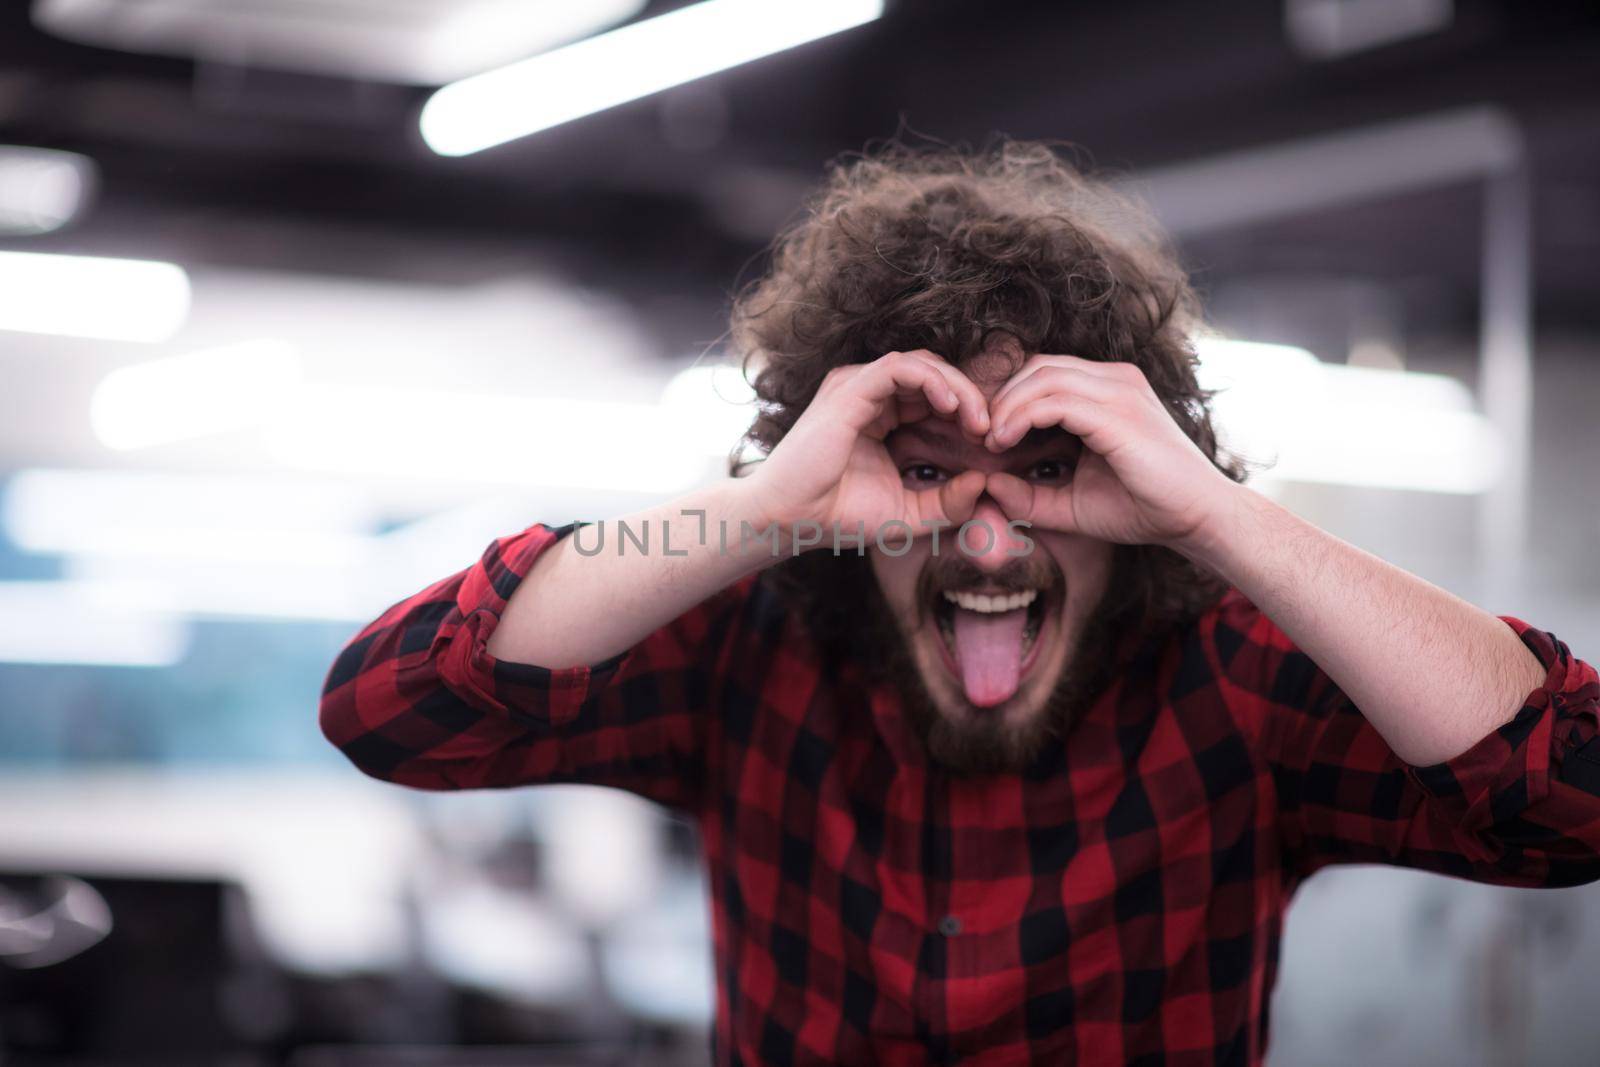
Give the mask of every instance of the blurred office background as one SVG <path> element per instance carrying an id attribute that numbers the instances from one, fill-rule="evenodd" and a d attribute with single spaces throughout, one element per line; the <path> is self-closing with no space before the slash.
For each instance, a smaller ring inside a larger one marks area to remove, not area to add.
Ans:
<path id="1" fill-rule="evenodd" d="M 989 132 L 1073 141 L 1149 199 L 1180 240 L 1219 331 L 1202 350 L 1231 439 L 1273 466 L 1261 484 L 1322 525 L 1493 610 L 1534 620 L 1592 660 L 1600 656 L 1600 24 L 1590 3 L 1471 0 L 1234 0 L 1216 3 L 849 2 L 724 4 L 707 34 L 698 5 L 657 0 L 10 0 L 0 11 L 0 1064 L 703 1062 L 712 995 L 705 909 L 692 829 L 633 797 L 578 788 L 431 797 L 364 780 L 321 739 L 314 718 L 324 670 L 359 624 L 529 523 L 615 515 L 711 476 L 747 418 L 738 377 L 714 367 L 728 295 L 831 157 L 895 132 L 980 143 Z M 1512 892 L 1366 867 L 1319 874 L 1291 910 L 1274 1016 L 1273 1062 L 1482 1065 L 1587 1062 L 1600 948 L 1600 891 Z M 667 15 L 635 53 L 562 46 Z M 769 44 L 820 38 L 715 74 L 763 27 Z M 550 61 L 433 96 L 439 87 L 543 53 Z"/>

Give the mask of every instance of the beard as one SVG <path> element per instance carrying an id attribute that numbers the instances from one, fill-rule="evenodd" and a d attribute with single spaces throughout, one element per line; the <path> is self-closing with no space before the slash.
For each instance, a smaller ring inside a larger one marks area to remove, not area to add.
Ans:
<path id="1" fill-rule="evenodd" d="M 1025 772 L 1053 742 L 1064 739 L 1073 724 L 1104 688 L 1113 667 L 1112 653 L 1119 638 L 1135 622 L 1130 616 L 1129 576 L 1125 552 L 1118 551 L 1106 589 L 1080 626 L 1075 644 L 1045 699 L 1021 721 L 1007 722 L 1002 714 L 953 715 L 936 700 L 914 655 L 904 627 L 922 621 L 898 622 L 870 571 L 829 585 L 835 594 L 825 619 L 813 621 L 830 629 L 825 644 L 848 651 L 867 667 L 874 680 L 892 686 L 900 695 L 906 719 L 934 765 L 955 776 L 1014 774 Z M 950 563 L 934 562 L 919 579 L 918 608 L 931 602 L 929 589 L 960 586 L 971 579 L 960 570 L 972 565 L 959 557 L 941 557 Z M 1047 587 L 1062 580 L 1058 570 L 1053 574 L 1037 574 L 1016 584 Z M 1054 562 L 1033 565 L 1055 568 Z"/>

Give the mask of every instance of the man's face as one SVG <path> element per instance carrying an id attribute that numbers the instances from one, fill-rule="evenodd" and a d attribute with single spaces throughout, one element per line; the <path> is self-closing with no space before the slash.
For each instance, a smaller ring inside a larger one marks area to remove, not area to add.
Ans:
<path id="1" fill-rule="evenodd" d="M 1076 653 L 1100 639 L 1102 608 L 1111 579 L 1114 545 L 1091 538 L 1033 528 L 1012 532 L 1000 507 L 985 494 L 979 501 L 967 537 L 958 544 L 956 529 L 942 530 L 935 553 L 932 537 L 919 538 L 903 556 L 871 551 L 872 567 L 928 706 L 910 708 L 936 760 L 959 771 L 1019 771 L 1054 727 L 1075 708 L 1086 672 Z M 906 485 L 924 489 L 965 471 L 1003 471 L 1039 484 L 1059 485 L 1070 481 L 1081 444 L 1062 430 L 1035 430 L 1010 450 L 995 455 L 945 419 L 929 418 L 893 431 L 885 444 Z M 1007 375 L 982 372 L 981 359 L 967 371 L 988 397 L 994 395 Z"/>

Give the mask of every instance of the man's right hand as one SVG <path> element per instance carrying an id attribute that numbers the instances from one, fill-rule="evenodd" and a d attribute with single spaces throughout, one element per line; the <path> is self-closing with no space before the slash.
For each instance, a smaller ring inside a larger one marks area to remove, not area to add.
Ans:
<path id="1" fill-rule="evenodd" d="M 806 522 L 830 530 L 835 522 L 846 533 L 854 532 L 859 522 L 869 539 L 891 521 L 904 522 L 919 537 L 938 523 L 960 524 L 969 516 L 986 483 L 982 473 L 965 472 L 937 486 L 909 488 L 884 446 L 885 437 L 897 427 L 930 417 L 953 419 L 977 441 L 989 431 L 988 403 L 979 388 L 958 369 L 927 350 L 889 353 L 870 363 L 841 366 L 830 371 L 796 424 L 750 477 L 748 488 L 760 516 L 787 532 Z"/>

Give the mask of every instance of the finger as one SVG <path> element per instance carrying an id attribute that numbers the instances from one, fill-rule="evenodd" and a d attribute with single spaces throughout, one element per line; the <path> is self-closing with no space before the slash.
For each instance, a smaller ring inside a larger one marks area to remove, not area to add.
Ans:
<path id="1" fill-rule="evenodd" d="M 950 387 L 948 382 L 935 366 L 927 365 L 929 375 L 922 387 L 915 391 L 901 391 L 896 394 L 895 404 L 900 417 L 899 424 L 914 422 L 935 415 L 949 419 L 958 418 L 962 402 L 960 394 Z M 936 406 L 931 399 L 934 394 L 943 395 L 944 401 Z"/>
<path id="2" fill-rule="evenodd" d="M 929 350 L 923 349 L 906 354 L 922 358 L 936 369 L 959 398 L 958 421 L 964 430 L 976 438 L 981 438 L 990 429 L 990 407 L 988 399 L 973 381 L 958 368 Z"/>
<path id="3" fill-rule="evenodd" d="M 925 417 L 931 413 L 955 420 L 972 440 L 981 442 L 990 425 L 988 404 L 980 389 L 963 373 L 928 350 L 917 350 L 909 352 L 892 353 L 882 358 L 884 372 L 903 383 L 915 380 L 921 392 L 916 401 L 927 406 L 907 410 L 899 418 L 886 421 L 874 419 L 872 433 L 880 438 L 895 427 Z M 903 391 L 908 387 L 903 384 L 898 395 L 909 400 L 914 394 Z M 939 382 L 950 391 L 941 400 Z"/>
<path id="4" fill-rule="evenodd" d="M 1058 357 L 1043 355 L 1037 355 L 1030 358 L 1010 377 L 1002 385 L 990 399 L 991 414 L 996 405 L 1023 383 L 1035 378 L 1041 371 L 1058 365 L 1056 361 Z"/>
<path id="5" fill-rule="evenodd" d="M 895 359 L 888 369 L 897 377 L 903 373 L 906 390 L 914 395 L 919 392 L 933 411 L 945 417 L 955 417 L 962 407 L 962 397 L 944 372 L 944 363 L 922 352 L 895 353 Z"/>
<path id="6" fill-rule="evenodd" d="M 965 471 L 939 486 L 939 504 L 946 519 L 957 525 L 964 523 L 973 515 L 979 498 L 985 490 L 986 478 L 982 471 Z"/>
<path id="7" fill-rule="evenodd" d="M 1004 416 L 1004 420 L 989 436 L 987 444 L 991 451 L 1004 451 L 1032 429 L 1058 427 L 1081 439 L 1086 447 L 1103 455 L 1113 444 L 1110 435 L 1112 422 L 1110 407 L 1085 396 L 1056 391 L 1047 393 L 1024 404 Z"/>
<path id="8" fill-rule="evenodd" d="M 1023 411 L 1053 397 L 1082 401 L 1101 407 L 1110 407 L 1125 398 L 1126 386 L 1056 366 L 1036 374 L 1027 382 L 1020 385 L 994 406 L 991 413 L 992 427 L 986 443 L 992 450 L 998 451 L 1010 447 L 1022 438 L 1028 430 L 1047 423 L 1028 423 L 1022 416 Z"/>
<path id="9" fill-rule="evenodd" d="M 935 413 L 924 393 L 896 392 L 881 409 L 876 417 L 861 432 L 865 435 L 881 441 L 896 427 L 928 418 Z"/>
<path id="10" fill-rule="evenodd" d="M 1130 362 L 1113 359 L 1092 359 L 1066 354 L 1060 354 L 1046 357 L 1060 366 L 1110 378 L 1116 378 L 1122 373 L 1124 368 L 1133 366 Z"/>
<path id="11" fill-rule="evenodd" d="M 1024 380 L 1008 382 L 1007 387 L 991 401 L 990 408 L 993 427 L 998 428 L 1004 420 L 1002 415 L 1042 396 L 1054 392 L 1068 392 L 1082 395 L 1101 403 L 1111 403 L 1128 391 L 1127 385 L 1111 379 L 1088 374 L 1072 368 L 1050 366 L 1041 368 Z"/>
<path id="12" fill-rule="evenodd" d="M 974 471 L 966 471 L 938 486 L 912 492 L 909 504 L 909 519 L 918 538 L 929 534 L 935 526 L 943 524 L 958 525 L 965 522 L 975 510 L 978 499 L 984 491 L 985 474 Z"/>
<path id="13" fill-rule="evenodd" d="M 1072 506 L 1071 487 L 1037 487 L 1023 479 L 1004 472 L 993 472 L 987 476 L 985 490 L 998 504 L 1009 519 L 1023 521 L 1062 532 L 1074 532 L 1076 528 Z"/>
<path id="14" fill-rule="evenodd" d="M 869 405 L 866 416 L 855 423 L 856 430 L 864 432 L 871 427 L 878 438 L 900 423 L 895 421 L 898 413 L 891 401 L 920 399 L 933 411 L 947 416 L 951 415 L 960 407 L 960 398 L 937 370 L 927 363 L 902 353 L 892 353 L 868 365 L 858 377 L 857 395 Z"/>
<path id="15" fill-rule="evenodd" d="M 1040 354 L 1032 357 L 1007 381 L 990 401 L 991 413 L 997 404 L 1016 388 L 1042 371 L 1052 368 L 1080 371 L 1091 376 L 1116 380 L 1121 372 L 1119 367 L 1132 365 L 1107 361 L 1091 360 L 1069 355 Z"/>

